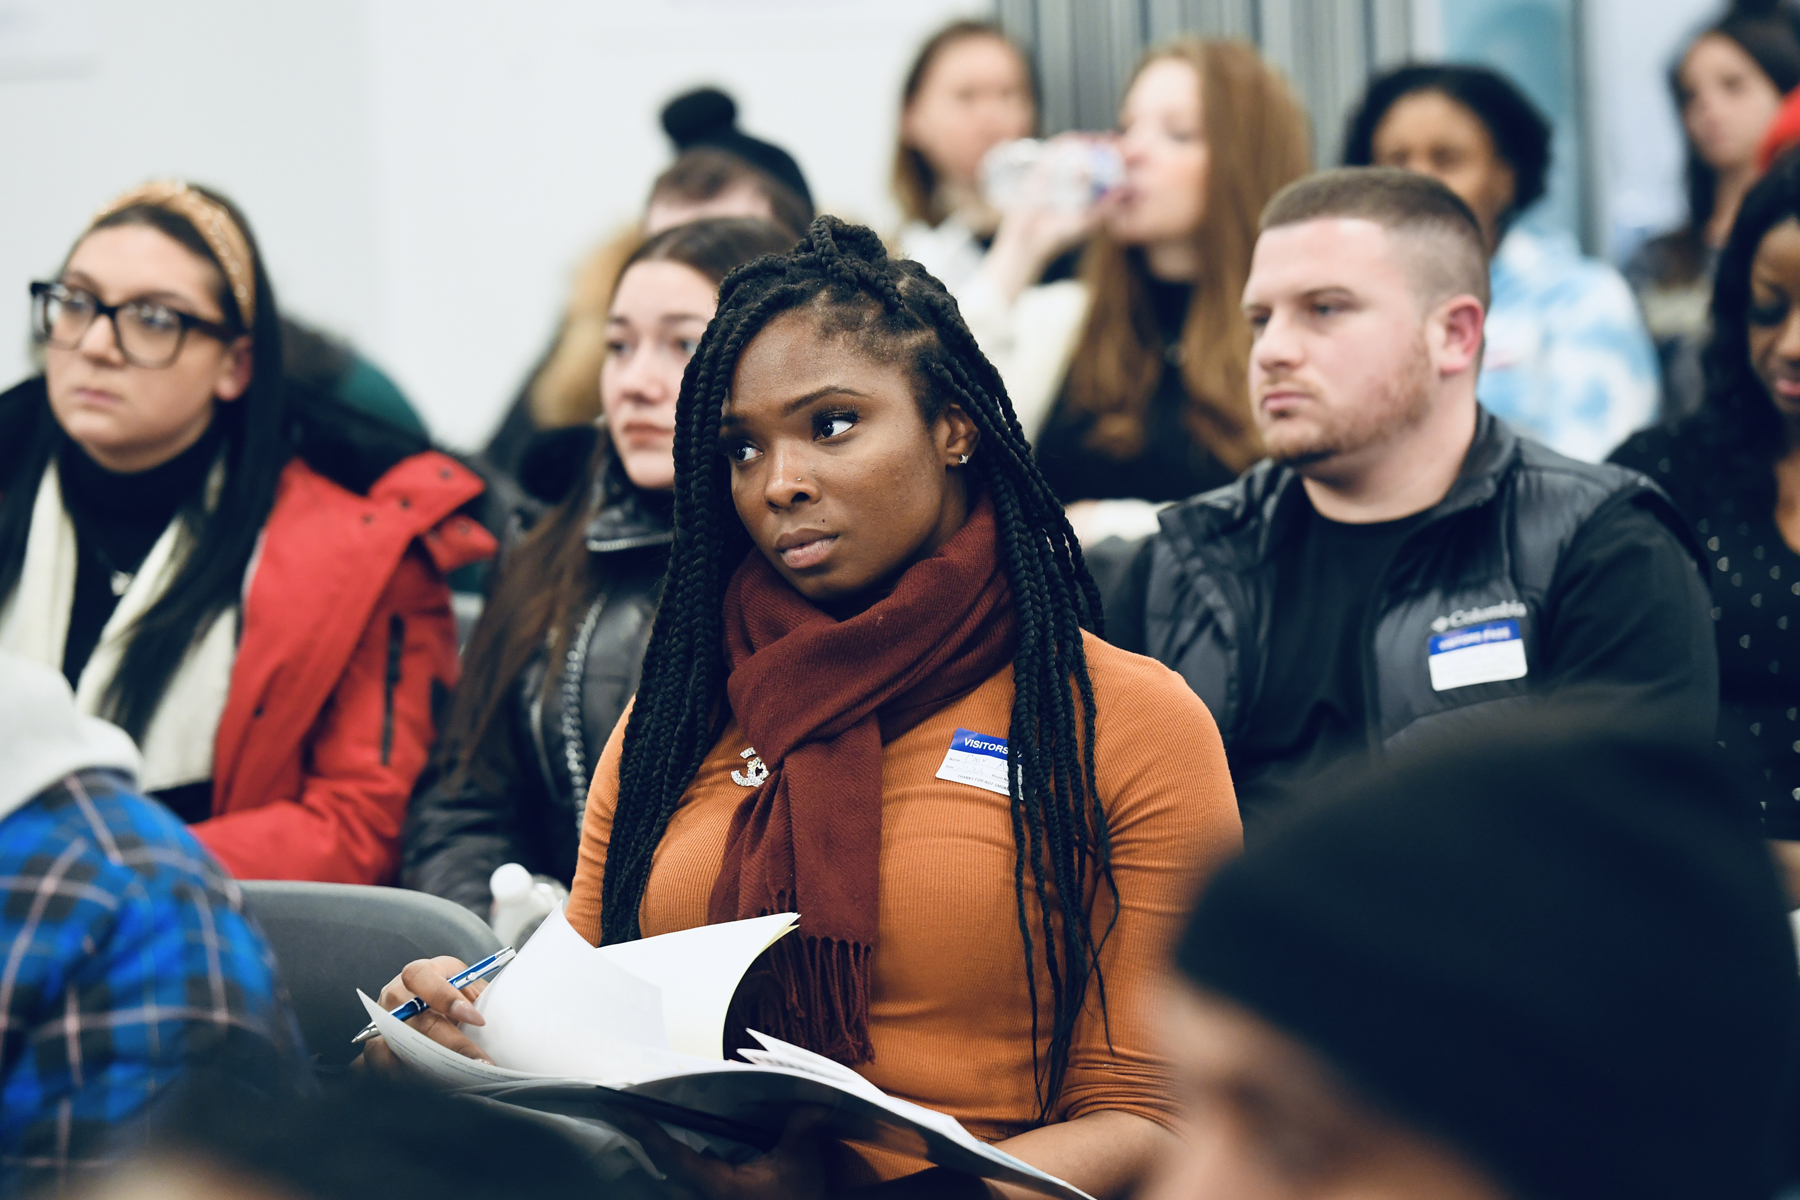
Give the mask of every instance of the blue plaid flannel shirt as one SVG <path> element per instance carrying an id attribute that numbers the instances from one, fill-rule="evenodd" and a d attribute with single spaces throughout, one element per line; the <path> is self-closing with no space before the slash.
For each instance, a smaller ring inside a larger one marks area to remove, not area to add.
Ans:
<path id="1" fill-rule="evenodd" d="M 274 959 L 260 932 L 243 910 L 240 891 L 170 811 L 135 793 L 126 776 L 92 769 L 67 777 L 0 821 L 0 1109 L 0 1187 L 7 1191 L 71 1182 L 81 1168 L 101 1165 L 129 1147 L 131 1123 L 197 1063 L 226 1064 L 248 1044 L 287 1070 L 305 1062 L 300 1035 L 279 985 Z"/>

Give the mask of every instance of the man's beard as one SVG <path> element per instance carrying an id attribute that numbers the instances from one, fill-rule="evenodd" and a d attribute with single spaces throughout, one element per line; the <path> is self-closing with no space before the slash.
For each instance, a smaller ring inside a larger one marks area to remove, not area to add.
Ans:
<path id="1" fill-rule="evenodd" d="M 1319 418 L 1298 429 L 1279 419 L 1262 430 L 1270 459 L 1298 470 L 1342 456 L 1353 454 L 1391 440 L 1422 423 L 1430 411 L 1433 374 L 1429 356 L 1421 334 L 1413 354 L 1407 358 L 1403 372 L 1394 378 L 1369 402 L 1346 407 L 1318 407 Z"/>

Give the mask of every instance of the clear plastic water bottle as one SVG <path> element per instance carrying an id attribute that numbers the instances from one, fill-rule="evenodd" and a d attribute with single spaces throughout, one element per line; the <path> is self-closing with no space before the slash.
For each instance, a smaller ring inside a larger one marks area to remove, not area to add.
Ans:
<path id="1" fill-rule="evenodd" d="M 1002 143 L 988 152 L 981 165 L 982 192 L 990 205 L 1004 212 L 1019 208 L 1046 207 L 1070 213 L 1082 212 L 1123 181 L 1123 164 L 1115 145 L 1099 135 L 1071 135 L 1048 140 L 1028 138 Z"/>
<path id="2" fill-rule="evenodd" d="M 490 889 L 493 899 L 490 911 L 490 924 L 501 944 L 515 947 L 523 943 L 549 913 L 562 903 L 562 889 L 552 881 L 535 879 L 522 864 L 507 863 L 495 869 L 490 878 Z"/>

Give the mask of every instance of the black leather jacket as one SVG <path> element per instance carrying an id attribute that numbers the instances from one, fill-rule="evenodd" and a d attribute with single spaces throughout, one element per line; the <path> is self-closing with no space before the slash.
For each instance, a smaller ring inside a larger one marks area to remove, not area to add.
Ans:
<path id="1" fill-rule="evenodd" d="M 466 777 L 456 782 L 441 774 L 437 764 L 421 779 L 403 837 L 402 885 L 452 899 L 486 917 L 491 900 L 487 879 L 499 864 L 518 861 L 534 873 L 572 882 L 587 785 L 601 752 L 638 683 L 673 535 L 668 507 L 627 486 L 597 512 L 584 531 L 596 586 L 580 607 L 559 654 L 540 650 L 509 685 L 509 704 L 488 735 L 510 737 L 514 776 L 498 788 L 485 789 Z M 462 686 L 493 686 L 493 682 L 465 678 Z"/>
<path id="2" fill-rule="evenodd" d="M 1484 410 L 1460 473 L 1450 491 L 1403 543 L 1384 578 L 1369 581 L 1380 595 L 1369 626 L 1366 659 L 1368 735 L 1372 751 L 1410 736 L 1563 689 L 1617 705 L 1624 720 L 1708 738 L 1716 722 L 1718 680 L 1707 594 L 1700 571 L 1677 567 L 1666 577 L 1647 581 L 1631 602 L 1662 609 L 1671 651 L 1652 677 L 1587 677 L 1562 663 L 1547 661 L 1559 621 L 1574 617 L 1563 610 L 1561 585 L 1581 555 L 1602 551 L 1577 537 L 1596 518 L 1628 506 L 1632 520 L 1659 526 L 1699 564 L 1703 553 L 1665 495 L 1643 475 L 1614 466 L 1576 462 L 1520 436 Z M 1141 605 L 1141 622 L 1118 621 L 1126 648 L 1144 652 L 1178 671 L 1212 711 L 1228 751 L 1239 741 L 1259 691 L 1268 643 L 1277 551 L 1304 498 L 1296 473 L 1265 461 L 1232 484 L 1172 507 L 1160 515 L 1161 531 L 1144 546 L 1120 605 Z M 1427 669 L 1427 646 L 1433 635 L 1496 618 L 1517 619 L 1529 668 L 1523 677 L 1436 690 Z"/>

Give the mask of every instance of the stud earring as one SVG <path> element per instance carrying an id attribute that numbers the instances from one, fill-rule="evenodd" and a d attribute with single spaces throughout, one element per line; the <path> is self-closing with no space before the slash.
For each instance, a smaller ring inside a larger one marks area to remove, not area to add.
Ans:
<path id="1" fill-rule="evenodd" d="M 966 453 L 959 454 L 959 465 L 963 465 L 966 466 L 970 460 L 970 455 Z"/>

